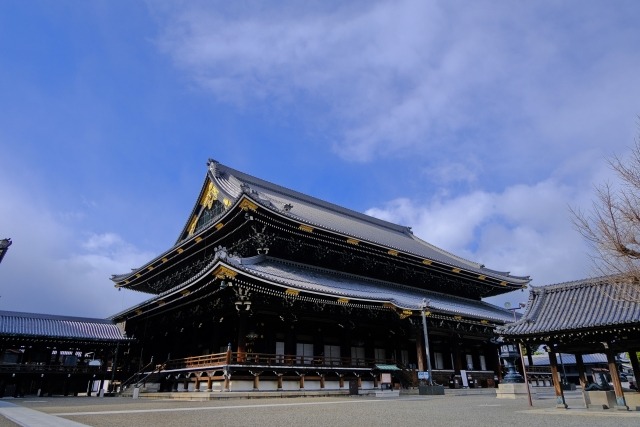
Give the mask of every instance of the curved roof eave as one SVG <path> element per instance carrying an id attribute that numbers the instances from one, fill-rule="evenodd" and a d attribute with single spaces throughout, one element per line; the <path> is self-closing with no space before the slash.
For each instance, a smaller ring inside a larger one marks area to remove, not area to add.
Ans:
<path id="1" fill-rule="evenodd" d="M 117 319 L 179 294 L 185 295 L 184 291 L 201 283 L 203 278 L 210 276 L 222 267 L 229 271 L 278 288 L 284 292 L 288 289 L 293 289 L 327 299 L 334 299 L 347 298 L 351 301 L 380 304 L 388 303 L 400 310 L 420 311 L 422 298 L 427 298 L 430 302 L 429 309 L 438 313 L 462 316 L 499 322 L 507 322 L 512 314 L 506 311 L 485 302 L 468 300 L 428 291 L 418 292 L 414 290 L 396 291 L 396 299 L 393 295 L 394 291 L 382 290 L 391 296 L 367 296 L 360 294 L 349 292 L 319 283 L 308 283 L 313 286 L 307 286 L 248 267 L 265 261 L 267 257 L 261 256 L 241 259 L 227 257 L 226 253 L 221 255 L 217 254 L 213 261 L 197 276 L 137 305 L 110 317 L 112 319 Z M 360 278 L 381 287 L 400 287 L 400 285 Z M 355 276 L 333 271 L 334 275 L 342 280 L 356 280 Z M 329 274 L 327 270 L 317 268 L 309 269 L 319 274 Z M 402 299 L 414 301 L 409 304 Z"/>
<path id="2" fill-rule="evenodd" d="M 131 278 L 137 274 L 147 271 L 149 267 L 160 262 L 164 258 L 169 256 L 181 247 L 194 241 L 203 234 L 210 231 L 218 224 L 225 221 L 225 219 L 232 215 L 235 209 L 242 201 L 243 197 L 239 197 L 234 200 L 233 204 L 226 209 L 222 215 L 217 218 L 204 228 L 196 233 L 176 242 L 173 246 L 166 250 L 162 253 L 140 267 L 131 270 L 131 272 L 122 274 L 112 275 L 110 279 L 114 282 L 121 282 Z M 116 287 L 120 287 L 123 285 L 116 285 Z M 131 288 L 132 290 L 136 290 L 135 288 Z M 189 220 L 187 224 L 188 227 Z"/>

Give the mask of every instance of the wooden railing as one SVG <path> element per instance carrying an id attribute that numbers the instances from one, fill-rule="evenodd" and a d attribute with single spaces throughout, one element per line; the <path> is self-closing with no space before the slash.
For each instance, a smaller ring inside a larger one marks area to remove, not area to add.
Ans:
<path id="1" fill-rule="evenodd" d="M 375 364 L 396 364 L 395 360 L 380 360 L 359 358 L 314 356 L 282 355 L 259 353 L 233 352 L 221 353 L 190 357 L 179 359 L 173 359 L 166 362 L 164 370 L 189 369 L 194 369 L 207 367 L 228 365 L 267 366 L 334 367 L 374 367 Z"/>

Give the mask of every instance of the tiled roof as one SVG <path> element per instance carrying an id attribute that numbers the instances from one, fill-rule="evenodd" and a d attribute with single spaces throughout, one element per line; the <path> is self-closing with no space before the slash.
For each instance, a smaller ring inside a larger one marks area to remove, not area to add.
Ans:
<path id="1" fill-rule="evenodd" d="M 613 286 L 611 277 L 597 278 L 532 288 L 527 306 L 527 313 L 518 321 L 501 327 L 496 331 L 503 336 L 520 336 L 535 335 L 565 331 L 578 331 L 588 329 L 594 329 L 620 325 L 640 325 L 640 286 L 633 284 L 617 283 Z"/>
<path id="2" fill-rule="evenodd" d="M 212 166 L 213 171 L 210 176 L 221 191 L 233 199 L 238 199 L 245 191 L 253 199 L 266 206 L 276 210 L 281 214 L 304 223 L 350 236 L 448 265 L 492 277 L 500 277 L 514 283 L 525 284 L 530 281 L 529 277 L 512 276 L 508 273 L 489 269 L 482 265 L 462 258 L 426 242 L 413 235 L 409 227 L 398 225 L 357 212 L 254 177 L 221 164 L 214 162 Z"/>
<path id="3" fill-rule="evenodd" d="M 402 309 L 419 310 L 422 306 L 422 302 L 425 297 L 429 301 L 429 310 L 454 315 L 458 315 L 503 322 L 509 322 L 513 317 L 511 312 L 502 308 L 480 301 L 472 300 L 429 291 L 420 291 L 410 287 L 348 275 L 338 272 L 320 269 L 270 258 L 255 257 L 261 261 L 254 263 L 243 264 L 238 267 L 252 275 L 302 291 L 340 298 L 347 298 L 379 302 L 389 302 Z"/>
<path id="4" fill-rule="evenodd" d="M 110 320 L 28 313 L 0 311 L 0 336 L 31 337 L 40 337 L 77 340 L 116 341 L 126 339 L 115 323 Z"/>
<path id="5" fill-rule="evenodd" d="M 513 318 L 513 314 L 507 310 L 482 301 L 473 300 L 429 291 L 421 291 L 414 288 L 393 283 L 369 279 L 332 270 L 328 270 L 290 262 L 260 255 L 248 258 L 229 257 L 222 260 L 217 256 L 195 281 L 191 279 L 139 304 L 111 317 L 113 319 L 123 318 L 126 314 L 153 305 L 159 300 L 165 300 L 173 295 L 190 295 L 182 291 L 188 288 L 201 286 L 201 279 L 207 277 L 220 266 L 221 262 L 257 280 L 271 283 L 284 289 L 289 288 L 325 297 L 336 298 L 346 298 L 363 302 L 382 303 L 390 303 L 401 309 L 414 310 L 421 310 L 423 299 L 427 299 L 431 311 L 446 314 L 502 323 L 508 322 Z"/>

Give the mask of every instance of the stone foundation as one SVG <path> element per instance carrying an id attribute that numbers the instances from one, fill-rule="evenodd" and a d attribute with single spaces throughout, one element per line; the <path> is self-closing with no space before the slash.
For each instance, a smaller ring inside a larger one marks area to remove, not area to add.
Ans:
<path id="1" fill-rule="evenodd" d="M 500 383 L 496 392 L 496 398 L 509 399 L 528 398 L 527 387 L 526 383 Z M 531 394 L 532 398 L 534 398 L 536 393 L 537 392 L 533 391 L 529 385 L 529 391 Z"/>

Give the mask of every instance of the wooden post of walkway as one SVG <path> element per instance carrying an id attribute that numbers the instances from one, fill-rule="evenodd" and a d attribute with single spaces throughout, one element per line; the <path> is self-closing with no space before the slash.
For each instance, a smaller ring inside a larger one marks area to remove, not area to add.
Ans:
<path id="1" fill-rule="evenodd" d="M 640 364 L 638 360 L 637 353 L 636 349 L 632 350 L 629 350 L 628 352 L 633 372 L 634 376 L 636 385 L 637 387 L 640 380 Z"/>
<path id="2" fill-rule="evenodd" d="M 566 403 L 563 391 L 557 364 L 557 359 L 553 348 L 548 352 L 552 376 L 553 383 L 556 396 L 556 408 L 567 409 L 568 405 Z"/>
<path id="3" fill-rule="evenodd" d="M 629 409 L 626 403 L 621 383 L 617 365 L 616 366 L 615 356 L 614 352 L 608 347 L 605 352 L 607 357 L 609 372 L 611 376 L 615 394 L 616 396 L 616 410 L 627 410 Z"/>
<path id="4" fill-rule="evenodd" d="M 588 381 L 586 375 L 585 367 L 583 361 L 582 354 L 575 354 L 576 365 L 580 384 L 582 391 L 583 398 L 586 408 L 590 408 L 589 407 L 591 403 L 588 391 L 585 390 L 588 385 Z"/>

